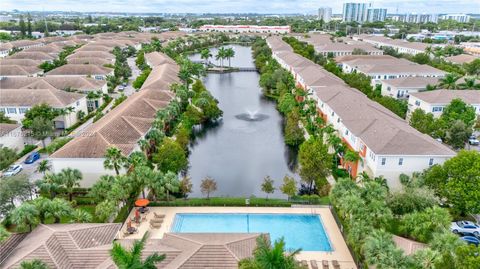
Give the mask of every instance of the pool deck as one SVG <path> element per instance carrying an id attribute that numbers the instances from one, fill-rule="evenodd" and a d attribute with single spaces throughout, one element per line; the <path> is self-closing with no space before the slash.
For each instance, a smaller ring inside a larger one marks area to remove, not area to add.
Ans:
<path id="1" fill-rule="evenodd" d="M 153 239 L 159 239 L 163 238 L 164 234 L 170 232 L 176 213 L 262 213 L 295 214 L 315 214 L 320 215 L 323 223 L 324 229 L 328 236 L 333 250 L 329 252 L 317 251 L 302 251 L 296 256 L 298 260 L 306 260 L 310 263 L 311 259 L 317 261 L 318 267 L 322 269 L 322 261 L 328 261 L 331 269 L 333 266 L 331 260 L 337 260 L 343 269 L 355 269 L 357 268 L 339 229 L 329 208 L 323 207 L 301 208 L 273 207 L 149 207 L 149 212 L 146 216 L 146 220 L 142 221 L 139 225 L 133 225 L 138 229 L 138 233 L 125 236 L 122 231 L 126 229 L 126 225 L 123 226 L 122 230 L 117 237 L 119 239 L 139 239 L 143 236 L 145 232 L 149 231 L 149 237 Z M 154 212 L 158 214 L 165 215 L 163 223 L 161 227 L 156 229 L 150 227 L 149 221 L 154 218 Z M 131 211 L 128 219 L 134 217 L 134 210 Z"/>

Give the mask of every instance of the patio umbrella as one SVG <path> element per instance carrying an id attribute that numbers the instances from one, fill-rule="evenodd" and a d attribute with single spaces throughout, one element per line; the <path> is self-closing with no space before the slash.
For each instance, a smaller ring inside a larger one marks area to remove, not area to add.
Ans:
<path id="1" fill-rule="evenodd" d="M 139 199 L 135 201 L 135 205 L 139 207 L 144 207 L 148 205 L 149 204 L 149 200 L 147 199 Z"/>

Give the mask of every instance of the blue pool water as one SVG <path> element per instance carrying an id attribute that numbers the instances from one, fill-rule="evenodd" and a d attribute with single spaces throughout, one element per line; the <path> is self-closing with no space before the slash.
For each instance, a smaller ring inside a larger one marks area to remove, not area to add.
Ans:
<path id="1" fill-rule="evenodd" d="M 324 229 L 321 219 L 319 215 L 293 214 L 209 214 L 178 213 L 175 217 L 171 230 L 174 233 L 269 233 L 272 242 L 279 238 L 284 237 L 286 245 L 286 249 L 296 249 L 300 248 L 305 251 L 331 251 L 332 249 L 329 239 Z"/>

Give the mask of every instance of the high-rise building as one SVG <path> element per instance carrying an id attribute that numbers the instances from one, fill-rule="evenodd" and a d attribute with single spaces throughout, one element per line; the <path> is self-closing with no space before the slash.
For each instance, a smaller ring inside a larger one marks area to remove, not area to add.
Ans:
<path id="1" fill-rule="evenodd" d="M 463 14 L 446 14 L 439 17 L 443 20 L 454 20 L 458 22 L 463 22 L 465 23 L 469 22 L 471 17 L 469 15 Z"/>
<path id="2" fill-rule="evenodd" d="M 395 16 L 392 16 L 392 20 L 395 21 L 411 23 L 426 23 L 430 22 L 437 23 L 439 18 L 438 14 L 420 14 L 410 13 L 408 14 L 403 14 Z"/>
<path id="3" fill-rule="evenodd" d="M 369 3 L 344 3 L 343 6 L 343 13 L 342 18 L 344 22 L 363 22 L 367 21 L 368 15 L 368 10 L 371 6 L 371 4 Z"/>
<path id="4" fill-rule="evenodd" d="M 367 21 L 369 22 L 384 21 L 386 17 L 387 11 L 387 9 L 381 8 L 368 8 L 367 11 Z"/>
<path id="5" fill-rule="evenodd" d="M 329 7 L 320 7 L 318 11 L 318 16 L 319 20 L 323 20 L 325 22 L 329 22 L 331 20 L 332 14 L 332 9 Z"/>

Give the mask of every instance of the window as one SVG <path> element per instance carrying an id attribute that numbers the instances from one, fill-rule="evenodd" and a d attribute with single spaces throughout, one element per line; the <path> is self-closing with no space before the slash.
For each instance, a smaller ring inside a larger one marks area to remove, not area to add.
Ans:
<path id="1" fill-rule="evenodd" d="M 434 160 L 435 159 L 431 158 L 429 160 L 429 166 L 432 166 L 434 162 Z"/>
<path id="2" fill-rule="evenodd" d="M 331 116 L 334 116 L 335 114 L 332 110 Z"/>
<path id="3" fill-rule="evenodd" d="M 19 113 L 21 114 L 25 114 L 26 113 L 28 109 L 26 108 L 19 108 Z"/>
<path id="4" fill-rule="evenodd" d="M 403 164 L 403 158 L 399 158 L 399 160 L 398 165 L 402 166 Z"/>
<path id="5" fill-rule="evenodd" d="M 78 101 L 76 101 L 76 106 L 79 106 L 80 104 L 80 102 Z"/>
<path id="6" fill-rule="evenodd" d="M 381 164 L 382 166 L 386 164 L 386 158 L 382 158 L 381 160 Z"/>
<path id="7" fill-rule="evenodd" d="M 416 106 L 420 106 L 420 101 L 416 100 L 415 103 Z"/>
<path id="8" fill-rule="evenodd" d="M 432 110 L 432 112 L 440 112 L 444 109 L 441 107 L 433 107 Z"/>
<path id="9" fill-rule="evenodd" d="M 391 87 L 389 85 L 387 88 L 387 91 L 391 91 Z"/>
<path id="10" fill-rule="evenodd" d="M 338 118 L 337 121 L 338 124 L 340 122 L 340 118 Z"/>
<path id="11" fill-rule="evenodd" d="M 349 133 L 349 131 L 347 130 L 345 130 L 345 135 L 348 135 Z"/>
<path id="12" fill-rule="evenodd" d="M 6 113 L 6 109 L 4 108 L 0 108 L 0 112 Z"/>
<path id="13" fill-rule="evenodd" d="M 16 114 L 17 113 L 17 109 L 15 108 L 7 108 L 7 113 L 10 114 Z"/>

